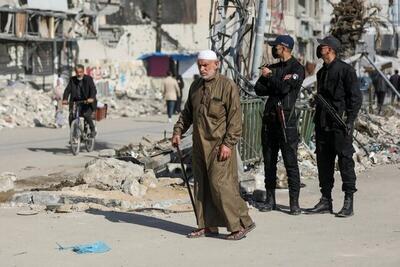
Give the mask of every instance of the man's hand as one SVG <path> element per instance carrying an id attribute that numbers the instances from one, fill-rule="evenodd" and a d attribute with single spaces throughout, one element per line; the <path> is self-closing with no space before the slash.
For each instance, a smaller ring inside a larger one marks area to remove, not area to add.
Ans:
<path id="1" fill-rule="evenodd" d="M 88 98 L 87 101 L 88 104 L 90 104 L 94 102 L 94 99 L 92 98 Z"/>
<path id="2" fill-rule="evenodd" d="M 231 157 L 232 152 L 230 148 L 223 144 L 221 146 L 220 144 L 218 155 L 218 160 L 220 161 L 224 161 Z"/>
<path id="3" fill-rule="evenodd" d="M 273 72 L 269 69 L 270 68 L 264 67 L 261 69 L 261 72 L 262 76 L 266 77 Z"/>
<path id="4" fill-rule="evenodd" d="M 181 140 L 181 139 L 180 135 L 175 134 L 175 136 L 174 134 L 171 141 L 172 145 L 172 146 L 177 147 L 179 144 L 180 146 Z"/>
<path id="5" fill-rule="evenodd" d="M 288 80 L 292 78 L 292 74 L 288 74 L 284 76 L 283 80 Z"/>
<path id="6" fill-rule="evenodd" d="M 351 136 L 353 135 L 354 129 L 354 123 L 348 122 L 346 124 L 348 133 L 347 131 L 346 135 L 347 134 Z"/>
<path id="7" fill-rule="evenodd" d="M 68 100 L 63 100 L 62 103 L 62 105 L 68 105 Z"/>

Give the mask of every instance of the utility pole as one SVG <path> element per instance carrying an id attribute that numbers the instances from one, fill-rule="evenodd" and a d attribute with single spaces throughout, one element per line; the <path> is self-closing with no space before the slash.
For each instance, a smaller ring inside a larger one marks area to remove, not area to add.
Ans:
<path id="1" fill-rule="evenodd" d="M 157 0 L 157 8 L 156 27 L 156 52 L 161 52 L 161 38 L 162 40 L 161 33 L 162 15 L 163 4 L 163 0 Z"/>
<path id="2" fill-rule="evenodd" d="M 251 79 L 252 81 L 256 79 L 258 77 L 259 73 L 259 68 L 262 62 L 263 51 L 264 43 L 264 37 L 266 20 L 267 12 L 267 0 L 259 0 L 258 12 L 258 16 L 256 22 L 256 32 L 254 46 L 254 51 L 253 58 L 251 75 Z"/>

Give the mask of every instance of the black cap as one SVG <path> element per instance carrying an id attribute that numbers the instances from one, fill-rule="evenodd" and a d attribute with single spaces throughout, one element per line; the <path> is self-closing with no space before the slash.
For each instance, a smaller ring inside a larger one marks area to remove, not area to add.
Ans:
<path id="1" fill-rule="evenodd" d="M 328 46 L 337 52 L 340 51 L 341 47 L 341 43 L 338 39 L 333 36 L 328 36 L 322 39 L 317 39 L 318 43 L 323 46 Z"/>
<path id="2" fill-rule="evenodd" d="M 293 49 L 294 43 L 294 41 L 292 37 L 288 35 L 278 35 L 274 41 L 270 41 L 267 43 L 271 46 L 275 46 L 279 44 L 284 46 L 290 49 Z"/>

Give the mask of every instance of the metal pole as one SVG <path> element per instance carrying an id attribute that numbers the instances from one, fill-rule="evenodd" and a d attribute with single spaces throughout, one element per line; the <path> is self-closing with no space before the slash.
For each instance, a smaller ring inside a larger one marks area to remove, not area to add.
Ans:
<path id="1" fill-rule="evenodd" d="M 265 26 L 266 22 L 267 8 L 267 0 L 259 0 L 258 17 L 256 23 L 256 30 L 255 41 L 253 59 L 252 69 L 251 80 L 255 80 L 258 77 L 259 73 L 259 68 L 261 64 L 262 60 L 264 41 Z"/>
<path id="2" fill-rule="evenodd" d="M 381 76 L 389 86 L 394 93 L 400 98 L 400 94 L 397 90 L 392 84 L 386 76 L 373 62 L 369 57 L 367 53 L 362 53 L 361 58 L 364 57 L 374 68 Z"/>
<path id="3" fill-rule="evenodd" d="M 161 45 L 162 47 L 161 40 L 161 28 L 162 18 L 163 0 L 157 0 L 157 8 L 156 27 L 156 52 L 161 52 Z"/>

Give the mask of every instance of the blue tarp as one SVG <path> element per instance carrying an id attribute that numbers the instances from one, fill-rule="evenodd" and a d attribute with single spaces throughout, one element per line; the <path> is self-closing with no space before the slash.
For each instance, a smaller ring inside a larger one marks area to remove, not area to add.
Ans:
<path id="1" fill-rule="evenodd" d="M 180 61 L 193 60 L 193 58 L 196 58 L 198 53 L 169 53 L 157 52 L 153 52 L 151 53 L 147 53 L 142 55 L 137 59 L 142 60 L 146 60 L 152 57 L 169 57 L 176 61 Z"/>
<path id="2" fill-rule="evenodd" d="M 58 247 L 59 245 L 59 250 L 62 250 L 73 249 L 71 250 L 78 254 L 97 253 L 104 253 L 110 251 L 111 249 L 108 245 L 101 241 L 97 241 L 97 242 L 89 244 L 80 245 L 76 245 L 68 247 L 64 247 L 57 243 Z"/>

